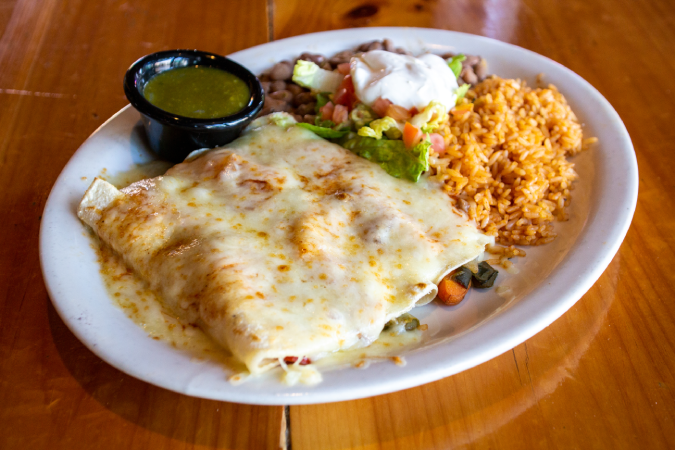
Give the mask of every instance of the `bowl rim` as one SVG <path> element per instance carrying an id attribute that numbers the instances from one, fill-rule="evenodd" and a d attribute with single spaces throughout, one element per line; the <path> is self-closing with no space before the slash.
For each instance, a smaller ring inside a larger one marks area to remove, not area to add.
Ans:
<path id="1" fill-rule="evenodd" d="M 176 49 L 156 52 L 144 56 L 135 61 L 128 69 L 124 75 L 123 84 L 125 94 L 130 104 L 143 115 L 166 125 L 184 129 L 207 131 L 211 129 L 218 130 L 238 125 L 254 117 L 262 108 L 265 96 L 261 83 L 252 72 L 242 65 L 222 55 L 195 49 Z M 216 68 L 229 72 L 243 80 L 248 85 L 250 92 L 249 101 L 245 107 L 236 113 L 226 116 L 214 118 L 192 118 L 168 112 L 152 104 L 142 95 L 137 82 L 138 73 L 147 63 L 176 57 L 199 57 L 203 59 L 197 64 L 188 64 L 191 66 L 198 65 Z"/>

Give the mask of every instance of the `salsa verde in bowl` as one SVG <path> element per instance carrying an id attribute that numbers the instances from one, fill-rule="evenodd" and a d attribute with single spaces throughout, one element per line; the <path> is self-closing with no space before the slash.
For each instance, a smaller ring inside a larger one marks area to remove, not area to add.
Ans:
<path id="1" fill-rule="evenodd" d="M 170 50 L 150 54 L 136 61 L 128 70 L 124 78 L 124 91 L 130 103 L 140 112 L 150 148 L 162 158 L 178 164 L 193 150 L 221 146 L 235 139 L 241 131 L 260 111 L 264 102 L 264 93 L 258 79 L 245 67 L 223 56 L 197 50 Z"/>

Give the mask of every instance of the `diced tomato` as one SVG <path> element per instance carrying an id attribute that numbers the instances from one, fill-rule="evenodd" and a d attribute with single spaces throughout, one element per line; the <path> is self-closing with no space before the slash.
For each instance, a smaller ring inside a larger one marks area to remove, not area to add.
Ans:
<path id="1" fill-rule="evenodd" d="M 411 116 L 413 116 L 419 113 L 419 111 L 416 107 L 412 107 L 409 111 Z"/>
<path id="2" fill-rule="evenodd" d="M 406 148 L 411 148 L 418 144 L 422 140 L 423 135 L 420 129 L 412 125 L 408 122 L 406 122 L 404 127 L 402 139 Z"/>
<path id="3" fill-rule="evenodd" d="M 411 117 L 410 113 L 406 109 L 401 106 L 391 104 L 387 109 L 385 115 L 390 117 L 397 121 L 408 121 Z"/>
<path id="4" fill-rule="evenodd" d="M 324 105 L 324 106 L 319 109 L 319 111 L 321 115 L 321 120 L 332 120 L 335 105 L 330 101 Z"/>
<path id="5" fill-rule="evenodd" d="M 349 111 L 347 107 L 341 104 L 335 106 L 332 118 L 333 122 L 337 125 L 342 123 L 348 120 Z"/>
<path id="6" fill-rule="evenodd" d="M 355 96 L 353 83 L 350 75 L 346 75 L 337 90 L 333 98 L 335 105 L 344 105 L 351 109 L 356 101 L 356 96 Z"/>
<path id="7" fill-rule="evenodd" d="M 388 109 L 391 104 L 392 106 L 392 102 L 386 99 L 380 98 L 379 98 L 373 103 L 372 107 L 373 111 L 380 117 L 385 117 Z"/>
<path id="8" fill-rule="evenodd" d="M 435 133 L 431 133 L 430 136 L 431 146 L 433 151 L 440 155 L 442 155 L 446 152 L 445 143 L 442 135 Z"/>
<path id="9" fill-rule="evenodd" d="M 284 362 L 288 364 L 294 364 L 298 359 L 298 357 L 294 356 L 288 356 L 284 358 Z M 307 365 L 311 363 L 310 359 L 306 357 L 303 357 L 303 358 L 299 364 L 302 365 Z"/>
<path id="10" fill-rule="evenodd" d="M 349 75 L 350 73 L 350 63 L 341 63 L 343 64 L 339 64 L 337 67 L 338 72 L 344 75 Z"/>

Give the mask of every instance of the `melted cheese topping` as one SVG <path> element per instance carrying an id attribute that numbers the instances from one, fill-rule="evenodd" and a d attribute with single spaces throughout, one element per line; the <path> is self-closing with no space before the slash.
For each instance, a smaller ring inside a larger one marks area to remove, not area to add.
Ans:
<path id="1" fill-rule="evenodd" d="M 187 323 L 196 323 L 219 344 L 227 348 L 254 373 L 263 372 L 288 356 L 316 358 L 338 350 L 368 346 L 379 336 L 385 322 L 436 296 L 436 284 L 448 271 L 476 257 L 491 240 L 452 208 L 439 186 L 425 179 L 416 184 L 393 178 L 374 164 L 299 127 L 281 127 L 262 119 L 255 122 L 244 136 L 228 146 L 210 151 L 191 161 L 176 166 L 164 176 L 138 182 L 120 191 L 102 180 L 95 181 L 83 199 L 78 214 L 109 245 L 160 295 L 166 307 Z"/>
<path id="2" fill-rule="evenodd" d="M 161 301 L 145 282 L 128 269 L 124 261 L 97 238 L 92 245 L 97 252 L 103 280 L 113 302 L 153 339 L 165 342 L 172 347 L 189 355 L 196 361 L 209 361 L 217 363 L 230 374 L 228 379 L 234 386 L 251 380 L 246 367 L 224 348 L 217 344 L 198 327 L 174 315 L 163 306 Z M 285 364 L 274 373 L 284 384 L 315 384 L 321 381 L 321 373 L 347 367 L 367 368 L 372 362 L 383 362 L 419 347 L 424 341 L 424 334 L 418 329 L 408 332 L 390 329 L 382 332 L 376 341 L 368 347 L 331 353 L 313 361 L 311 365 Z"/>
<path id="3" fill-rule="evenodd" d="M 237 372 L 245 371 L 245 366 L 236 360 L 228 350 L 218 345 L 194 324 L 185 321 L 164 307 L 148 284 L 127 268 L 123 260 L 104 244 L 98 240 L 92 245 L 97 252 L 101 275 L 107 290 L 116 305 L 122 309 L 124 313 L 146 332 L 152 339 L 164 341 L 171 346 L 188 354 L 196 360 L 209 360 L 219 364 L 230 371 Z"/>

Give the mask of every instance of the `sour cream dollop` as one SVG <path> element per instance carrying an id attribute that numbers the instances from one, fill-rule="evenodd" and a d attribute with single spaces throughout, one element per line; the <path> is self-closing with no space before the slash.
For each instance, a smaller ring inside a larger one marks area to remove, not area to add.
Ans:
<path id="1" fill-rule="evenodd" d="M 419 110 L 423 109 L 433 100 L 439 101 L 449 110 L 454 106 L 457 98 L 455 92 L 458 86 L 455 76 L 445 61 L 437 55 L 427 54 L 417 57 L 397 54 L 391 52 L 374 50 L 352 58 L 350 64 L 350 71 L 356 95 L 366 105 L 371 106 L 380 97 L 408 109 L 415 107 Z"/>

